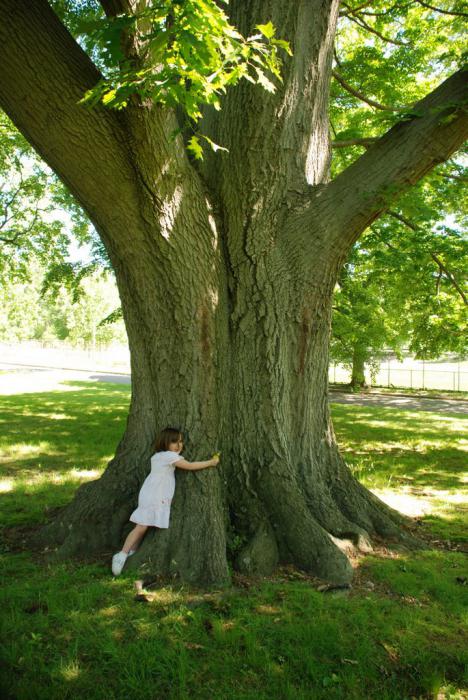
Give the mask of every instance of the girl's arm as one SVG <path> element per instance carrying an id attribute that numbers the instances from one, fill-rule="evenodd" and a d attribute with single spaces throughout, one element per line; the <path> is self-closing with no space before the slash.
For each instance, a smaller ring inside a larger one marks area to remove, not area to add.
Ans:
<path id="1" fill-rule="evenodd" d="M 206 461 L 194 462 L 189 462 L 183 459 L 172 464 L 176 467 L 186 470 L 199 470 L 207 468 L 216 466 L 219 462 L 219 457 L 216 456 L 211 459 Z"/>

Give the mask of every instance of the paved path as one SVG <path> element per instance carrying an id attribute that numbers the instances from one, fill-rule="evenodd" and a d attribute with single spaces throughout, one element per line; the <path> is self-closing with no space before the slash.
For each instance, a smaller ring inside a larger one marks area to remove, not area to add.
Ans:
<path id="1" fill-rule="evenodd" d="M 123 384 L 131 384 L 130 375 L 93 371 L 18 365 L 10 363 L 0 363 L 0 394 L 10 394 L 58 390 L 63 389 L 63 382 L 90 381 L 107 382 Z M 468 414 L 468 401 L 453 399 L 437 399 L 399 395 L 377 394 L 352 394 L 330 391 L 330 402 L 352 405 L 376 406 L 402 409 L 446 413 Z M 73 389 L 73 385 L 68 388 Z"/>
<path id="2" fill-rule="evenodd" d="M 109 382 L 123 384 L 131 384 L 130 375 L 95 371 L 31 366 L 19 365 L 0 362 L 0 394 L 9 395 L 21 393 L 44 392 L 58 390 L 73 390 L 73 384 L 77 382 L 90 381 Z"/>
<path id="3" fill-rule="evenodd" d="M 439 399 L 406 395 L 374 394 L 352 394 L 330 391 L 330 401 L 333 403 L 342 403 L 342 404 L 392 408 L 433 412 L 468 414 L 468 401 L 455 399 Z"/>

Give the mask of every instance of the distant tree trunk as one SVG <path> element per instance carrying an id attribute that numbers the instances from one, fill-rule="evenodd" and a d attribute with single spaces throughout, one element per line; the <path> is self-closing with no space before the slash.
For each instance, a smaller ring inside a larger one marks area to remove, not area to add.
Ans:
<path id="1" fill-rule="evenodd" d="M 366 353 L 357 345 L 356 345 L 353 352 L 351 377 L 350 386 L 353 389 L 366 388 L 368 385 L 365 376 L 365 367 Z"/>
<path id="2" fill-rule="evenodd" d="M 4 0 L 0 9 L 0 49 L 3 69 L 0 104 L 85 208 L 107 248 L 116 275 L 131 352 L 132 396 L 126 431 L 103 477 L 79 488 L 75 498 L 38 537 L 57 546 L 60 556 L 113 550 L 121 545 L 140 487 L 147 473 L 155 432 L 166 425 L 181 425 L 187 438 L 184 456 L 190 460 L 209 457 L 216 447 L 223 453 L 218 470 L 178 474 L 169 530 L 151 532 L 128 566 L 146 565 L 150 570 L 192 581 L 219 581 L 228 579 L 228 553 L 237 542 L 233 565 L 247 573 L 270 573 L 278 563 L 289 562 L 331 581 L 349 581 L 353 570 L 343 550 L 347 540 L 367 549 L 373 534 L 399 537 L 403 518 L 382 503 L 355 480 L 338 452 L 327 403 L 328 350 L 332 293 L 339 269 L 356 237 L 389 205 L 388 193 L 395 197 L 456 148 L 466 132 L 466 122 L 457 107 L 465 80 L 457 74 L 420 103 L 418 117 L 396 126 L 332 183 L 328 184 L 330 151 L 327 112 L 337 1 L 234 0 L 230 4 L 233 21 L 247 34 L 268 17 L 291 42 L 294 54 L 286 63 L 283 82 L 274 96 L 246 83 L 228 92 L 221 113 L 207 113 L 201 128 L 230 152 L 206 158 L 202 169 L 189 162 L 181 137 L 172 138 L 178 122 L 171 111 L 134 100 L 124 112 L 83 108 L 77 101 L 100 78 L 96 69 L 44 1 Z M 111 14 L 126 11 L 131 3 L 117 0 L 101 3 Z M 24 59 L 34 45 L 34 60 Z"/>

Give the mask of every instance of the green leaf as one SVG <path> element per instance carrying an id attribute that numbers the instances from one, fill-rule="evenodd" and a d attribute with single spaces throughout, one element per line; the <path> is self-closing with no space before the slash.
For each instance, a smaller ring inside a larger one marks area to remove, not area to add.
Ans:
<path id="1" fill-rule="evenodd" d="M 276 31 L 275 27 L 274 26 L 270 20 L 267 24 L 260 24 L 256 25 L 256 27 L 261 33 L 264 36 L 268 39 L 270 39 L 275 35 Z"/>
<path id="2" fill-rule="evenodd" d="M 203 160 L 203 150 L 201 145 L 197 136 L 193 135 L 190 139 L 187 145 L 187 149 L 192 155 L 196 160 Z"/>
<path id="3" fill-rule="evenodd" d="M 117 91 L 118 90 L 114 89 L 108 92 L 102 97 L 102 101 L 104 105 L 108 106 L 113 102 L 114 102 L 117 95 Z"/>
<path id="4" fill-rule="evenodd" d="M 274 45 L 285 50 L 288 55 L 291 56 L 293 55 L 289 42 L 288 42 L 284 40 L 272 39 L 271 42 Z"/>

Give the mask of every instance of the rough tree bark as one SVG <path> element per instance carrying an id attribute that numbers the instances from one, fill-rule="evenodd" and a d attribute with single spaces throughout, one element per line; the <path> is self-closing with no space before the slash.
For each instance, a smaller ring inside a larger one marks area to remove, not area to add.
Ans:
<path id="1" fill-rule="evenodd" d="M 230 153 L 207 158 L 202 169 L 190 162 L 181 139 L 170 139 L 177 121 L 171 111 L 134 101 L 123 113 L 81 107 L 77 102 L 100 75 L 44 0 L 4 0 L 0 7 L 1 105 L 43 158 L 66 183 L 98 229 L 115 270 L 131 350 L 132 396 L 126 431 L 103 477 L 82 486 L 69 506 L 40 535 L 58 546 L 60 556 L 111 550 L 120 545 L 141 484 L 147 472 L 155 430 L 168 424 L 182 425 L 188 438 L 184 456 L 189 459 L 205 458 L 216 447 L 223 453 L 219 470 L 178 474 L 170 530 L 152 532 L 130 563 L 195 582 L 228 580 L 228 542 L 242 543 L 233 565 L 247 573 L 267 573 L 287 561 L 332 581 L 349 581 L 353 572 L 342 547 L 345 540 L 367 548 L 373 535 L 400 537 L 402 519 L 354 480 L 338 451 L 327 404 L 327 377 L 331 298 L 338 271 L 355 239 L 396 197 L 454 151 L 467 135 L 467 119 L 461 107 L 466 80 L 463 72 L 454 75 L 418 105 L 419 116 L 397 125 L 333 182 L 328 183 L 330 151 L 327 108 L 338 1 L 233 0 L 230 5 L 233 22 L 248 35 L 256 23 L 270 18 L 294 49 L 285 66 L 284 82 L 274 96 L 246 83 L 228 92 L 221 113 L 207 113 L 202 128 Z M 131 9 L 127 0 L 102 0 L 108 15 Z"/>

